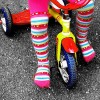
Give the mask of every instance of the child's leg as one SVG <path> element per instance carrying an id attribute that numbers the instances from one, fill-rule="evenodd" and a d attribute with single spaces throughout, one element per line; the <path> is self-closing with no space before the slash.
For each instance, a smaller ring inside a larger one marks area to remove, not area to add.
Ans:
<path id="1" fill-rule="evenodd" d="M 94 9 L 94 5 L 93 0 L 91 0 L 86 6 L 80 9 L 78 9 L 78 11 L 76 19 L 76 23 L 77 29 L 76 28 L 77 32 L 77 35 L 78 41 L 82 51 L 83 56 L 85 61 L 88 62 L 92 60 L 95 56 L 95 52 L 92 47 L 89 43 L 87 39 L 87 36 L 90 25 L 92 20 L 92 16 Z M 92 34 L 91 35 L 92 37 Z"/>
<path id="2" fill-rule="evenodd" d="M 34 81 L 36 85 L 42 88 L 49 88 L 50 86 L 50 71 L 49 67 L 48 52 L 48 36 L 47 32 L 48 22 L 48 18 L 47 14 L 48 10 L 48 6 L 49 0 L 28 0 L 29 7 L 31 16 L 30 15 L 31 23 L 31 30 L 32 40 L 33 46 L 35 50 L 37 56 L 38 62 L 38 67 L 36 73 L 34 77 Z"/>

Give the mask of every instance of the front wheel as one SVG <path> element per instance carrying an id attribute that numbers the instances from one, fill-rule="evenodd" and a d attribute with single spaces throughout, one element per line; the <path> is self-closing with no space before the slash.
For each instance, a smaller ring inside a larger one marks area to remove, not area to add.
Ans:
<path id="1" fill-rule="evenodd" d="M 58 69 L 59 69 L 59 70 L 64 82 L 67 83 L 68 88 L 72 88 L 75 84 L 77 80 L 77 73 L 75 59 L 73 55 L 69 53 L 68 53 L 62 48 L 61 58 Z"/>

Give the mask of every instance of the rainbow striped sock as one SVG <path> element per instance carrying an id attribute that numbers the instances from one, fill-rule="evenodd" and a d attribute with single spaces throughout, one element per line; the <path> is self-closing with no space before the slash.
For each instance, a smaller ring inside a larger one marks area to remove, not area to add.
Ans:
<path id="1" fill-rule="evenodd" d="M 95 56 L 95 52 L 91 45 L 90 44 L 87 39 L 87 36 L 90 24 L 91 24 L 93 11 L 94 11 L 93 7 L 94 7 L 93 1 L 91 0 L 88 5 L 87 5 L 84 7 L 80 9 L 78 9 L 78 13 L 76 19 L 76 24 L 77 36 L 80 47 L 82 51 L 83 57 L 86 62 L 90 62 Z"/>
<path id="2" fill-rule="evenodd" d="M 38 62 L 38 67 L 36 73 L 34 77 L 34 83 L 41 88 L 49 88 L 50 86 L 50 70 L 48 56 L 48 36 L 47 32 L 48 22 L 48 16 L 45 14 L 46 15 L 42 14 L 44 15 L 39 16 L 41 15 L 37 16 L 32 16 L 31 19 L 31 28 L 32 40 L 33 46 L 37 56 Z"/>

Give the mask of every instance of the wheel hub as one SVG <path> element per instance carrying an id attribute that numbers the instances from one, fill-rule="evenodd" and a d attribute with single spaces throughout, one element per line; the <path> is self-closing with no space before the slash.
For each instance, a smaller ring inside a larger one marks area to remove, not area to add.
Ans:
<path id="1" fill-rule="evenodd" d="M 64 60 L 64 56 L 62 55 L 61 54 L 61 59 L 60 63 L 61 67 L 58 67 L 58 68 L 63 79 L 65 83 L 67 83 L 69 79 L 69 76 L 66 69 L 67 69 L 68 66 L 66 60 Z"/>
<path id="2" fill-rule="evenodd" d="M 2 24 L 2 26 L 5 33 L 6 31 L 6 22 L 5 18 L 1 18 Z"/>

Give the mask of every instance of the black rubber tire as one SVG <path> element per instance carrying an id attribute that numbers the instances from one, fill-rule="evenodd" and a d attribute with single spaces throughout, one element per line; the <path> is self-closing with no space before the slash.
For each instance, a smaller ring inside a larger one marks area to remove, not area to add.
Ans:
<path id="1" fill-rule="evenodd" d="M 68 71 L 67 69 L 69 76 L 69 80 L 67 84 L 68 88 L 72 88 L 76 83 L 77 79 L 77 71 L 74 57 L 70 54 L 67 53 L 66 55 L 67 57 L 66 58 L 68 65 Z"/>
<path id="2" fill-rule="evenodd" d="M 70 90 L 71 87 L 72 89 L 75 84 L 76 84 L 77 80 L 77 70 L 76 66 L 75 59 L 72 54 L 68 53 L 63 49 L 65 48 L 62 48 L 63 54 L 65 58 L 68 65 L 68 68 L 66 68 L 66 72 L 67 72 L 69 76 L 69 80 L 68 81 L 67 86 Z"/>
<path id="3" fill-rule="evenodd" d="M 3 7 L 1 8 L 1 12 L 2 12 L 2 17 L 1 17 L 1 20 L 3 18 L 5 19 L 5 24 L 6 26 L 5 26 L 6 28 L 4 29 L 3 25 L 2 25 L 3 30 L 7 36 L 13 36 L 13 32 L 12 31 L 13 31 L 12 25 L 13 26 L 13 23 L 12 23 L 12 16 L 11 16 L 11 13 L 8 7 Z M 2 24 L 4 24 L 2 23 Z"/>

